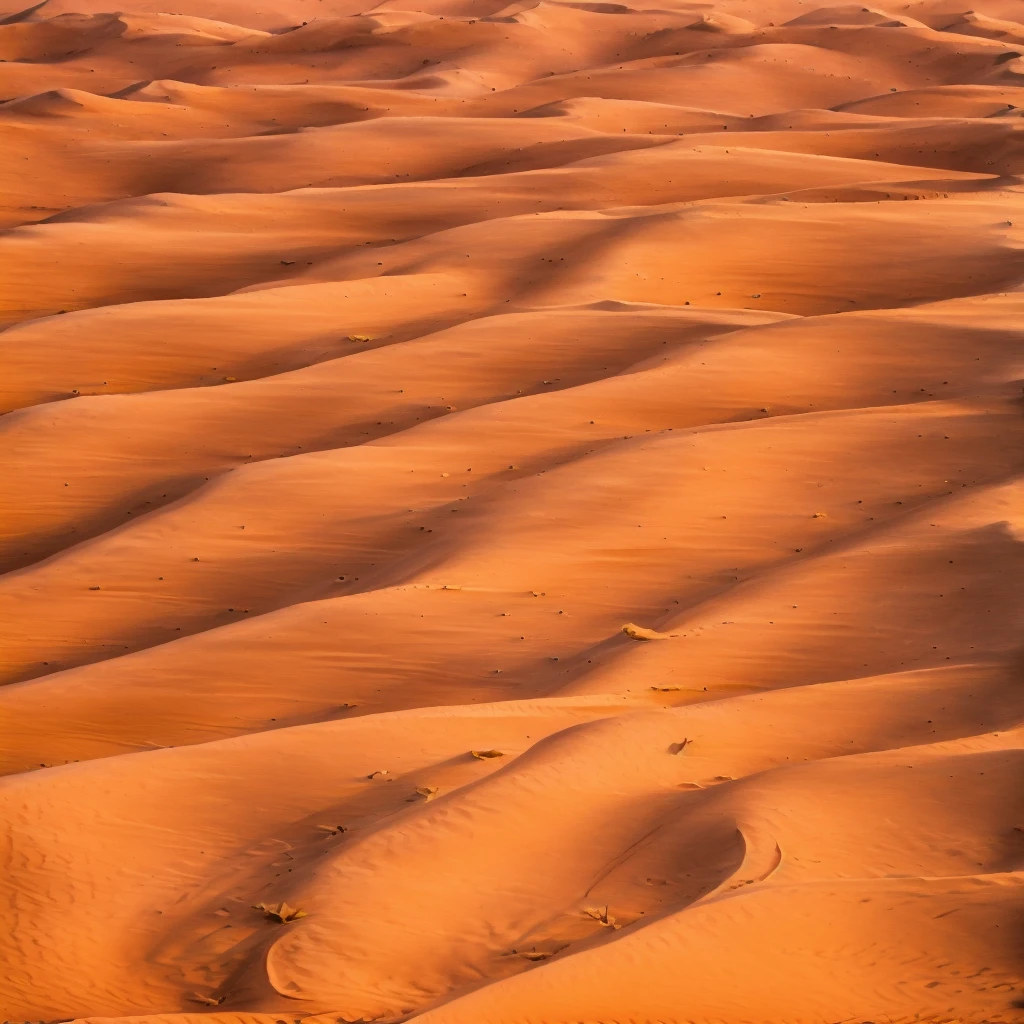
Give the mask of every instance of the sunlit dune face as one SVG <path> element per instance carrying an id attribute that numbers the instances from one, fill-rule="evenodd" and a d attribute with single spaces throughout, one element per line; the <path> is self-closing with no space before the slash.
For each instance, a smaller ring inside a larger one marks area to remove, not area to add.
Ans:
<path id="1" fill-rule="evenodd" d="M 835 1024 L 1021 1024 L 1024 839 L 1021 666 L 1024 583 L 1023 13 L 1009 0 L 967 10 L 942 0 L 879 8 L 785 0 L 659 5 L 471 0 L 136 0 L 122 13 L 90 0 L 0 10 L 0 1018 L 6 1022 L 129 1019 L 144 1024 Z"/>

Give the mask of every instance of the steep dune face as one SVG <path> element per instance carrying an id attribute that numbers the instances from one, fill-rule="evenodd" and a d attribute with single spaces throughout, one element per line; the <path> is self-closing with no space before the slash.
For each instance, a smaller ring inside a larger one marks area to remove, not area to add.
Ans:
<path id="1" fill-rule="evenodd" d="M 214 0 L 136 0 L 120 13 L 95 0 L 53 0 L 0 14 L 0 859 L 0 1017 L 6 1021 L 128 1020 L 155 1024 L 284 1024 L 422 1020 L 424 1024 L 1024 1022 L 1024 729 L 1024 404 L 1024 13 L 1018 0 L 819 7 L 803 0 L 658 5 L 480 0 Z"/>

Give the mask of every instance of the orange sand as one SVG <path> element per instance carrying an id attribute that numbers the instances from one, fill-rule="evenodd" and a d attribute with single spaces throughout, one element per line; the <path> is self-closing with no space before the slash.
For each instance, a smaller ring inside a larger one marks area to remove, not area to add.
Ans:
<path id="1" fill-rule="evenodd" d="M 127 1019 L 165 1024 L 317 1024 L 414 1019 L 423 1024 L 790 1024 L 1024 1021 L 1024 700 L 1024 126 L 1024 1 L 931 0 L 882 8 L 782 0 L 630 5 L 592 0 L 135 0 L 124 14 L 97 0 L 51 0 L 21 13 L 7 1 L 0 25 L 0 503 L 0 865 L 0 1019 Z"/>

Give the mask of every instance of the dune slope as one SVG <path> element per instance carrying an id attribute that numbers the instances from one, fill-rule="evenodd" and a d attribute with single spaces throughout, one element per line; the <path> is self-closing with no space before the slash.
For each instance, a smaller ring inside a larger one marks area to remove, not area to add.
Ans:
<path id="1" fill-rule="evenodd" d="M 132 0 L 124 11 L 97 0 L 48 0 L 25 9 L 0 3 L 0 1020 L 159 1024 L 858 1024 L 1024 1024 L 1024 335 L 1024 11 L 1019 0 L 922 0 L 882 8 L 777 0 L 637 5 L 571 0 Z"/>

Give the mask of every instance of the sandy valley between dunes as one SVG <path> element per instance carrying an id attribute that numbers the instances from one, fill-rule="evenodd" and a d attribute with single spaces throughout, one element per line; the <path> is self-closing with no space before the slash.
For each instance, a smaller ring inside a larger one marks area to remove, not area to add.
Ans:
<path id="1" fill-rule="evenodd" d="M 0 20 L 0 1020 L 122 1019 L 157 1024 L 325 1024 L 415 1019 L 418 1024 L 852 1024 L 1024 1021 L 1024 0 L 932 0 L 883 8 L 783 0 L 641 5 L 586 0 L 166 0 L 48 0 L 27 10 L 5 0 Z"/>

